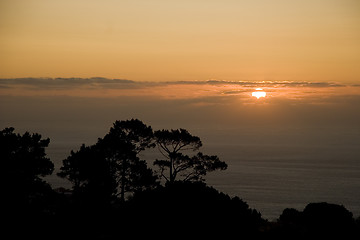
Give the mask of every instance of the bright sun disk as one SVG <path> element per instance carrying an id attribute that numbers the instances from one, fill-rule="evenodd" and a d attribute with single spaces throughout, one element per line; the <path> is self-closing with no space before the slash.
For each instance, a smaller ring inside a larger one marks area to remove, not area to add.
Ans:
<path id="1" fill-rule="evenodd" d="M 258 99 L 262 97 L 266 97 L 266 92 L 262 91 L 264 89 L 258 88 L 257 87 L 256 92 L 252 92 L 252 96 L 257 98 Z"/>

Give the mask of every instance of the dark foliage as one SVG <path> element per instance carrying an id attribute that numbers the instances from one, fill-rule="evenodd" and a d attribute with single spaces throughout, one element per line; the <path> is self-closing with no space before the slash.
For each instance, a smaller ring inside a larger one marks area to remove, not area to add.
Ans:
<path id="1" fill-rule="evenodd" d="M 309 203 L 302 212 L 295 209 L 285 209 L 279 218 L 278 224 L 273 227 L 268 235 L 283 239 L 322 239 L 326 238 L 337 239 L 358 239 L 360 236 L 360 232 L 351 212 L 347 210 L 344 206 L 340 205 L 323 202 L 318 203 Z"/>
<path id="2" fill-rule="evenodd" d="M 159 130 L 154 133 L 156 145 L 157 145 L 160 152 L 163 155 L 164 159 L 157 159 L 154 163 L 160 170 L 160 174 L 167 182 L 171 183 L 180 179 L 184 181 L 204 181 L 204 176 L 209 172 L 217 170 L 224 170 L 227 168 L 227 164 L 219 159 L 217 156 L 209 156 L 199 152 L 199 148 L 203 145 L 199 137 L 191 135 L 187 130 L 181 129 L 171 130 Z M 188 154 L 194 152 L 197 154 L 190 156 Z"/>
<path id="3" fill-rule="evenodd" d="M 27 132 L 22 135 L 14 133 L 14 128 L 6 128 L 0 132 L 0 148 L 1 170 L 1 178 L 3 198 L 8 205 L 6 211 L 18 211 L 20 206 L 27 210 L 31 208 L 36 208 L 37 206 L 42 204 L 43 198 L 46 198 L 50 194 L 52 190 L 49 184 L 42 180 L 42 177 L 52 174 L 54 166 L 50 159 L 46 157 L 45 148 L 49 146 L 50 139 L 42 139 L 41 135 L 36 133 L 32 134 Z M 17 208 L 12 209 L 15 205 Z"/>
<path id="4" fill-rule="evenodd" d="M 116 182 L 113 176 L 115 173 L 116 166 L 114 162 L 106 161 L 103 152 L 97 146 L 88 146 L 82 145 L 79 151 L 75 152 L 72 151 L 70 156 L 67 159 L 63 160 L 63 165 L 61 168 L 61 172 L 58 173 L 58 176 L 66 178 L 73 183 L 73 194 L 75 199 L 83 202 L 102 204 L 109 204 L 115 197 L 117 187 Z"/>
<path id="5" fill-rule="evenodd" d="M 125 121 L 116 121 L 110 131 L 103 138 L 99 138 L 97 143 L 91 147 L 82 146 L 79 151 L 75 152 L 72 151 L 70 156 L 63 161 L 63 165 L 58 176 L 65 178 L 72 182 L 74 193 L 84 201 L 87 199 L 98 200 L 104 203 L 109 203 L 118 199 L 125 202 L 125 195 L 144 189 L 155 187 L 157 184 L 157 179 L 152 170 L 148 168 L 146 162 L 138 158 L 138 153 L 146 148 L 155 146 L 152 140 L 152 129 L 138 120 L 133 119 Z"/>
<path id="6" fill-rule="evenodd" d="M 6 128 L 0 132 L 0 149 L 1 171 L 1 234 L 3 239 L 8 238 L 16 239 L 18 235 L 31 230 L 28 226 L 34 224 L 42 224 L 37 220 L 49 217 L 53 214 L 58 205 L 56 194 L 48 183 L 41 178 L 53 173 L 54 165 L 46 155 L 45 148 L 50 144 L 50 139 L 42 139 L 41 134 L 26 132 L 22 135 L 14 132 L 15 128 Z M 40 225 L 45 230 L 47 225 Z"/>
<path id="7" fill-rule="evenodd" d="M 141 121 L 137 119 L 130 119 L 132 120 L 119 121 L 115 121 L 109 132 L 104 139 L 107 138 L 113 139 L 115 138 L 124 141 L 133 145 L 135 151 L 138 153 L 148 148 L 156 147 L 153 138 L 153 131 L 151 127 L 146 125 Z"/>
<path id="8" fill-rule="evenodd" d="M 169 181 L 163 186 L 155 184 L 156 179 L 144 161 L 139 159 L 137 154 L 146 148 L 154 146 L 151 128 L 137 120 L 117 121 L 106 136 L 94 145 L 88 147 L 84 145 L 76 152 L 72 152 L 64 162 L 60 176 L 69 179 L 74 185 L 73 190 L 59 189 L 54 190 L 41 177 L 52 174 L 54 166 L 46 156 L 45 149 L 51 140 L 42 138 L 39 134 L 15 134 L 13 128 L 6 128 L 0 132 L 0 149 L 2 181 L 3 187 L 1 216 L 2 224 L 0 235 L 3 239 L 137 239 L 143 238 L 150 239 L 211 239 L 356 239 L 360 239 L 360 218 L 354 219 L 352 213 L 343 206 L 324 202 L 308 204 L 303 211 L 290 208 L 284 209 L 277 222 L 269 222 L 263 219 L 260 213 L 238 197 L 232 197 L 206 185 L 201 178 L 193 178 L 189 181 Z M 191 171 L 200 171 L 199 176 L 205 175 L 207 171 L 226 168 L 225 163 L 220 162 L 216 156 L 208 156 L 198 153 L 192 157 L 182 154 L 182 150 L 198 150 L 201 145 L 200 139 L 191 135 L 185 130 L 173 132 L 162 131 L 167 140 L 163 139 L 162 146 L 172 154 L 180 155 L 184 164 L 190 166 Z M 127 201 L 118 201 L 117 192 L 129 191 L 133 193 Z M 170 140 L 176 135 L 182 136 L 180 141 Z M 202 161 L 199 168 L 191 161 Z"/>
<path id="9" fill-rule="evenodd" d="M 131 219 L 147 229 L 147 233 L 155 236 L 161 232 L 167 236 L 184 237 L 184 238 L 193 237 L 232 237 L 239 238 L 243 236 L 250 235 L 256 236 L 259 232 L 258 229 L 266 222 L 261 218 L 261 214 L 255 210 L 249 208 L 248 204 L 237 197 L 233 198 L 212 188 L 201 182 L 189 182 L 177 181 L 164 187 L 160 187 L 155 190 L 142 192 L 135 194 L 133 198 L 128 203 L 128 208 L 131 209 Z"/>
<path id="10" fill-rule="evenodd" d="M 349 237 L 354 236 L 355 224 L 353 217 L 351 212 L 347 210 L 344 206 L 340 205 L 323 202 L 319 203 L 311 203 L 307 205 L 303 211 L 303 221 L 309 233 L 315 236 L 323 236 L 325 235 L 335 237 Z"/>

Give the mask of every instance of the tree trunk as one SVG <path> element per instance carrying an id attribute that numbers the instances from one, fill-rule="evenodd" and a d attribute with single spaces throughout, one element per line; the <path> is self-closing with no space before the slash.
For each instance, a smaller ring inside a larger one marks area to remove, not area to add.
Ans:
<path id="1" fill-rule="evenodd" d="M 123 160 L 122 168 L 121 179 L 121 191 L 120 195 L 121 194 L 120 198 L 121 202 L 124 202 L 125 200 L 125 173 L 126 171 L 125 160 Z"/>
<path id="2" fill-rule="evenodd" d="M 170 157 L 170 183 L 173 183 L 174 182 L 173 169 L 173 159 L 174 158 Z"/>

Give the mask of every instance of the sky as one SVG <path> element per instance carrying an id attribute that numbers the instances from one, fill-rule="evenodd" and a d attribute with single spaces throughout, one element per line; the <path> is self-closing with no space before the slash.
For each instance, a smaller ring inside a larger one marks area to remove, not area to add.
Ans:
<path id="1" fill-rule="evenodd" d="M 359 0 L 271 0 L 210 0 L 206 1 L 198 0 L 171 1 L 165 0 L 76 0 L 0 0 L 0 78 L 9 78 L 48 77 L 83 78 L 98 77 L 126 79 L 137 81 L 203 81 L 211 79 L 231 81 L 338 81 L 352 83 L 360 80 L 360 4 Z"/>

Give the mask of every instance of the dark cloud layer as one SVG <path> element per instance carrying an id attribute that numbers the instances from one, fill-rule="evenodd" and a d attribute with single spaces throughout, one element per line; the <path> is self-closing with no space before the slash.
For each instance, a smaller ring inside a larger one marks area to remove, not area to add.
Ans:
<path id="1" fill-rule="evenodd" d="M 44 88 L 61 89 L 81 87 L 96 88 L 96 87 L 105 88 L 105 87 L 110 88 L 133 88 L 137 84 L 133 81 L 124 79 L 110 79 L 99 77 L 94 77 L 92 78 L 24 78 L 4 79 L 0 79 L 0 87 L 6 87 L 27 86 L 25 87 L 44 89 Z"/>
<path id="2" fill-rule="evenodd" d="M 297 81 L 234 81 L 218 80 L 196 81 L 184 81 L 162 82 L 143 82 L 124 79 L 111 79 L 99 77 L 93 77 L 91 78 L 24 78 L 0 79 L 0 88 L 5 88 L 21 86 L 34 89 L 60 89 L 84 87 L 87 88 L 100 88 L 123 89 L 139 88 L 155 86 L 178 85 L 232 85 L 246 87 L 252 87 L 261 85 L 263 87 L 312 87 L 316 88 L 329 87 L 340 87 L 345 85 L 329 82 L 319 82 Z"/>
<path id="3" fill-rule="evenodd" d="M 295 87 L 340 87 L 345 85 L 343 85 L 338 83 L 328 82 L 320 82 L 298 81 L 237 81 L 215 80 L 208 80 L 206 81 L 185 81 L 167 82 L 167 84 L 197 84 L 222 85 L 226 84 L 233 85 L 238 85 L 247 87 L 251 87 L 261 85 L 265 87 L 284 87 L 288 86 Z"/>

